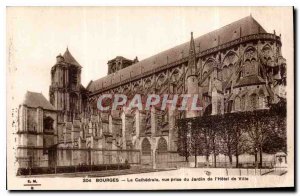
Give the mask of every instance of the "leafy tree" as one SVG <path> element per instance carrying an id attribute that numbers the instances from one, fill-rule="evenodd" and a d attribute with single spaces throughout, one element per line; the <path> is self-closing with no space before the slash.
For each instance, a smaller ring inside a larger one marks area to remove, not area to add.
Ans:
<path id="1" fill-rule="evenodd" d="M 197 163 L 197 155 L 205 155 L 207 163 L 211 153 L 214 155 L 214 165 L 216 168 L 216 156 L 220 153 L 222 153 L 229 157 L 229 160 L 232 165 L 232 156 L 236 155 L 236 167 L 239 167 L 239 155 L 248 152 L 255 155 L 256 163 L 258 159 L 257 154 L 259 151 L 260 161 L 259 165 L 262 166 L 262 152 L 273 153 L 280 151 L 280 150 L 286 152 L 286 101 L 282 99 L 276 104 L 271 104 L 269 110 L 260 110 L 232 113 L 228 113 L 221 115 L 205 116 L 178 120 L 178 151 L 181 156 L 185 156 L 187 161 L 189 156 L 195 155 L 195 163 Z"/>

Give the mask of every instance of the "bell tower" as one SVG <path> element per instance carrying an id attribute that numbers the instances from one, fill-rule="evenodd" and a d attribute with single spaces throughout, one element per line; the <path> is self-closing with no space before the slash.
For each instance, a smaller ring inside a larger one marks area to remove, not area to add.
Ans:
<path id="1" fill-rule="evenodd" d="M 72 121 L 74 118 L 78 118 L 81 111 L 81 68 L 82 68 L 79 64 L 71 54 L 67 48 L 64 55 L 59 54 L 56 58 L 56 64 L 52 67 L 51 72 L 51 84 L 49 92 L 50 99 L 50 103 L 58 110 L 58 122 Z"/>

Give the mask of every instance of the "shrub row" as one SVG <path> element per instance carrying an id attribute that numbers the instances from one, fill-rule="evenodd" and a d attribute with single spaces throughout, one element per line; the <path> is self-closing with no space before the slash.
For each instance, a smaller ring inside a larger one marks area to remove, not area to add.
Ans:
<path id="1" fill-rule="evenodd" d="M 19 168 L 17 174 L 19 176 L 24 175 L 28 175 L 47 174 L 62 173 L 68 173 L 83 172 L 94 171 L 113 170 L 117 170 L 130 169 L 130 165 L 128 164 L 103 164 L 101 165 L 87 165 L 67 166 L 57 166 L 56 169 L 52 167 L 43 167 L 23 168 Z"/>

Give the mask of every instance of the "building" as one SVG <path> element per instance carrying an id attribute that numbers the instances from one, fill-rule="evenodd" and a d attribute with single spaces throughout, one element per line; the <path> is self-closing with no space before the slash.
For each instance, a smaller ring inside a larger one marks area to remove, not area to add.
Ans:
<path id="1" fill-rule="evenodd" d="M 49 92 L 50 104 L 41 94 L 28 92 L 24 103 L 19 106 L 19 149 L 18 154 L 19 160 L 30 160 L 36 163 L 35 166 L 43 166 L 37 160 L 43 159 L 45 164 L 67 165 L 112 163 L 128 161 L 155 165 L 157 159 L 162 159 L 155 152 L 177 152 L 176 119 L 197 116 L 223 114 L 229 112 L 243 111 L 268 108 L 267 102 L 277 102 L 278 98 L 285 96 L 284 85 L 278 81 L 286 77 L 286 62 L 281 53 L 281 37 L 274 33 L 267 33 L 264 29 L 251 15 L 219 29 L 194 39 L 192 33 L 190 41 L 140 61 L 136 57 L 133 61 L 120 56 L 108 61 L 108 75 L 95 81 L 90 81 L 87 87 L 81 85 L 81 69 L 85 67 L 80 65 L 67 49 L 65 53 L 56 57 L 56 62 L 51 71 L 51 83 Z M 100 95 L 121 93 L 131 97 L 135 94 L 147 95 L 152 93 L 157 94 L 198 94 L 202 103 L 203 110 L 199 112 L 191 111 L 184 112 L 168 110 L 157 110 L 154 106 L 150 111 L 128 110 L 122 109 L 103 112 L 97 109 L 97 100 Z M 34 155 L 30 154 L 28 149 L 40 149 L 41 152 Z M 53 148 L 58 152 L 53 155 Z"/>

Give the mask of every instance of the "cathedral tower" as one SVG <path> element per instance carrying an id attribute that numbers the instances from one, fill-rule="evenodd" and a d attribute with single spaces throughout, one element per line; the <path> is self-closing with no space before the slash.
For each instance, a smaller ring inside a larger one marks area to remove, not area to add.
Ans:
<path id="1" fill-rule="evenodd" d="M 75 118 L 78 118 L 81 111 L 81 67 L 80 65 L 71 54 L 67 48 L 64 55 L 58 55 L 56 58 L 56 64 L 52 67 L 51 72 L 51 84 L 49 92 L 50 98 L 50 102 L 55 108 L 58 112 L 58 121 L 61 122 L 67 121 L 71 121 Z"/>

